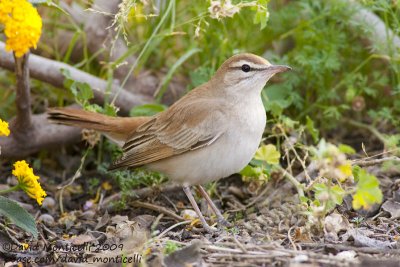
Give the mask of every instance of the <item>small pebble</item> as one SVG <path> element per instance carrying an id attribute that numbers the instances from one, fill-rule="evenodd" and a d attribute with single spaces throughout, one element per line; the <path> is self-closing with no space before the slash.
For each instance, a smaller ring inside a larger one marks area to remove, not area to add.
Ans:
<path id="1" fill-rule="evenodd" d="M 133 232 L 132 226 L 126 223 L 120 223 L 122 224 L 118 224 L 116 228 L 117 232 L 116 231 L 116 236 L 121 239 L 127 239 L 132 236 Z"/>
<path id="2" fill-rule="evenodd" d="M 198 217 L 197 213 L 193 210 L 188 209 L 181 211 L 181 216 L 186 220 L 193 220 L 198 218 Z"/>
<path id="3" fill-rule="evenodd" d="M 354 260 L 356 259 L 357 253 L 354 251 L 350 250 L 348 251 L 343 251 L 339 253 L 335 256 L 338 260 L 348 260 L 346 261 Z"/>
<path id="4" fill-rule="evenodd" d="M 55 202 L 54 198 L 50 197 L 46 197 L 46 199 L 45 197 L 42 203 L 42 208 L 43 208 L 49 211 L 54 209 L 56 205 L 56 200 Z"/>
<path id="5" fill-rule="evenodd" d="M 309 260 L 309 257 L 306 255 L 300 254 L 302 255 L 296 255 L 298 256 L 294 257 L 292 261 L 295 262 L 300 263 L 305 262 Z"/>
<path id="6" fill-rule="evenodd" d="M 93 219 L 96 214 L 96 212 L 92 210 L 88 210 L 84 212 L 81 215 L 82 218 L 87 220 L 89 219 Z"/>
<path id="7" fill-rule="evenodd" d="M 52 227 L 50 226 L 54 226 L 55 222 L 54 217 L 49 214 L 42 214 L 39 218 L 38 220 L 42 222 L 47 226 Z"/>

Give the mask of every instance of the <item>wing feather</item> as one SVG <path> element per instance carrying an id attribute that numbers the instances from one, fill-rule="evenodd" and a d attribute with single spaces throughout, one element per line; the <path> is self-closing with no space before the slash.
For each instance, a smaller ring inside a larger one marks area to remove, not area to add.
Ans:
<path id="1" fill-rule="evenodd" d="M 139 127 L 136 131 L 131 134 L 123 148 L 123 156 L 112 165 L 111 169 L 115 169 L 123 167 L 137 167 L 189 151 L 199 149 L 212 144 L 226 131 L 226 113 L 224 107 L 219 101 L 198 101 L 193 101 L 187 104 L 183 103 L 177 106 L 173 106 L 166 111 L 157 115 L 151 120 Z"/>

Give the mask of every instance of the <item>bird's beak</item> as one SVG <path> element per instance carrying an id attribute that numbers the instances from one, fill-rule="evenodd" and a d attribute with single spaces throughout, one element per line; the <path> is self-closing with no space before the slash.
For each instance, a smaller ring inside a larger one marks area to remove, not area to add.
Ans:
<path id="1" fill-rule="evenodd" d="M 292 69 L 291 67 L 282 65 L 272 65 L 266 68 L 266 69 L 268 73 L 273 74 L 284 72 L 288 71 Z"/>

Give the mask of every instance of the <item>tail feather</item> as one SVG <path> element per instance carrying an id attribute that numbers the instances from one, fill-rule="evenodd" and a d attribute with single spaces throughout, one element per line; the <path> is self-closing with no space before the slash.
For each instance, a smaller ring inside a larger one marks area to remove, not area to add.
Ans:
<path id="1" fill-rule="evenodd" d="M 111 131 L 116 130 L 115 127 L 119 128 L 118 127 L 118 122 L 115 121 L 115 118 L 101 114 L 96 113 L 82 110 L 66 108 L 53 108 L 48 110 L 48 115 L 49 115 L 48 119 L 56 123 L 74 126 L 91 129 L 99 131 Z"/>
<path id="2" fill-rule="evenodd" d="M 131 132 L 135 131 L 140 125 L 148 121 L 151 117 L 113 117 L 93 112 L 78 109 L 64 108 L 52 108 L 48 110 L 48 119 L 55 123 L 95 130 L 103 133 L 119 143 L 121 142 L 125 142 Z"/>

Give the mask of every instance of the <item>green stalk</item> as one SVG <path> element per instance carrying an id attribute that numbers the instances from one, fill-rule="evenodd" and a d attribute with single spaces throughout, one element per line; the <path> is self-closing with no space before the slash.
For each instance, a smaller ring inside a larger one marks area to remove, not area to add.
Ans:
<path id="1" fill-rule="evenodd" d="M 20 185 L 18 184 L 14 186 L 4 190 L 0 190 L 0 195 L 11 193 L 11 192 L 16 191 L 20 189 Z"/>
<path id="2" fill-rule="evenodd" d="M 165 22 L 171 12 L 172 8 L 174 7 L 175 1 L 176 0 L 171 0 L 163 16 L 162 17 L 154 30 L 141 51 L 136 60 L 129 70 L 129 71 L 126 76 L 114 97 L 113 102 L 112 100 L 111 104 L 114 104 L 121 90 L 125 85 L 135 68 L 137 67 L 138 63 L 141 59 L 147 50 L 153 40 L 157 34 L 161 27 Z"/>
<path id="3" fill-rule="evenodd" d="M 278 168 L 283 174 L 283 176 L 287 178 L 295 187 L 298 193 L 298 195 L 301 201 L 302 196 L 303 198 L 304 196 L 304 185 L 302 184 L 294 177 L 288 172 L 286 170 L 279 166 Z"/>

